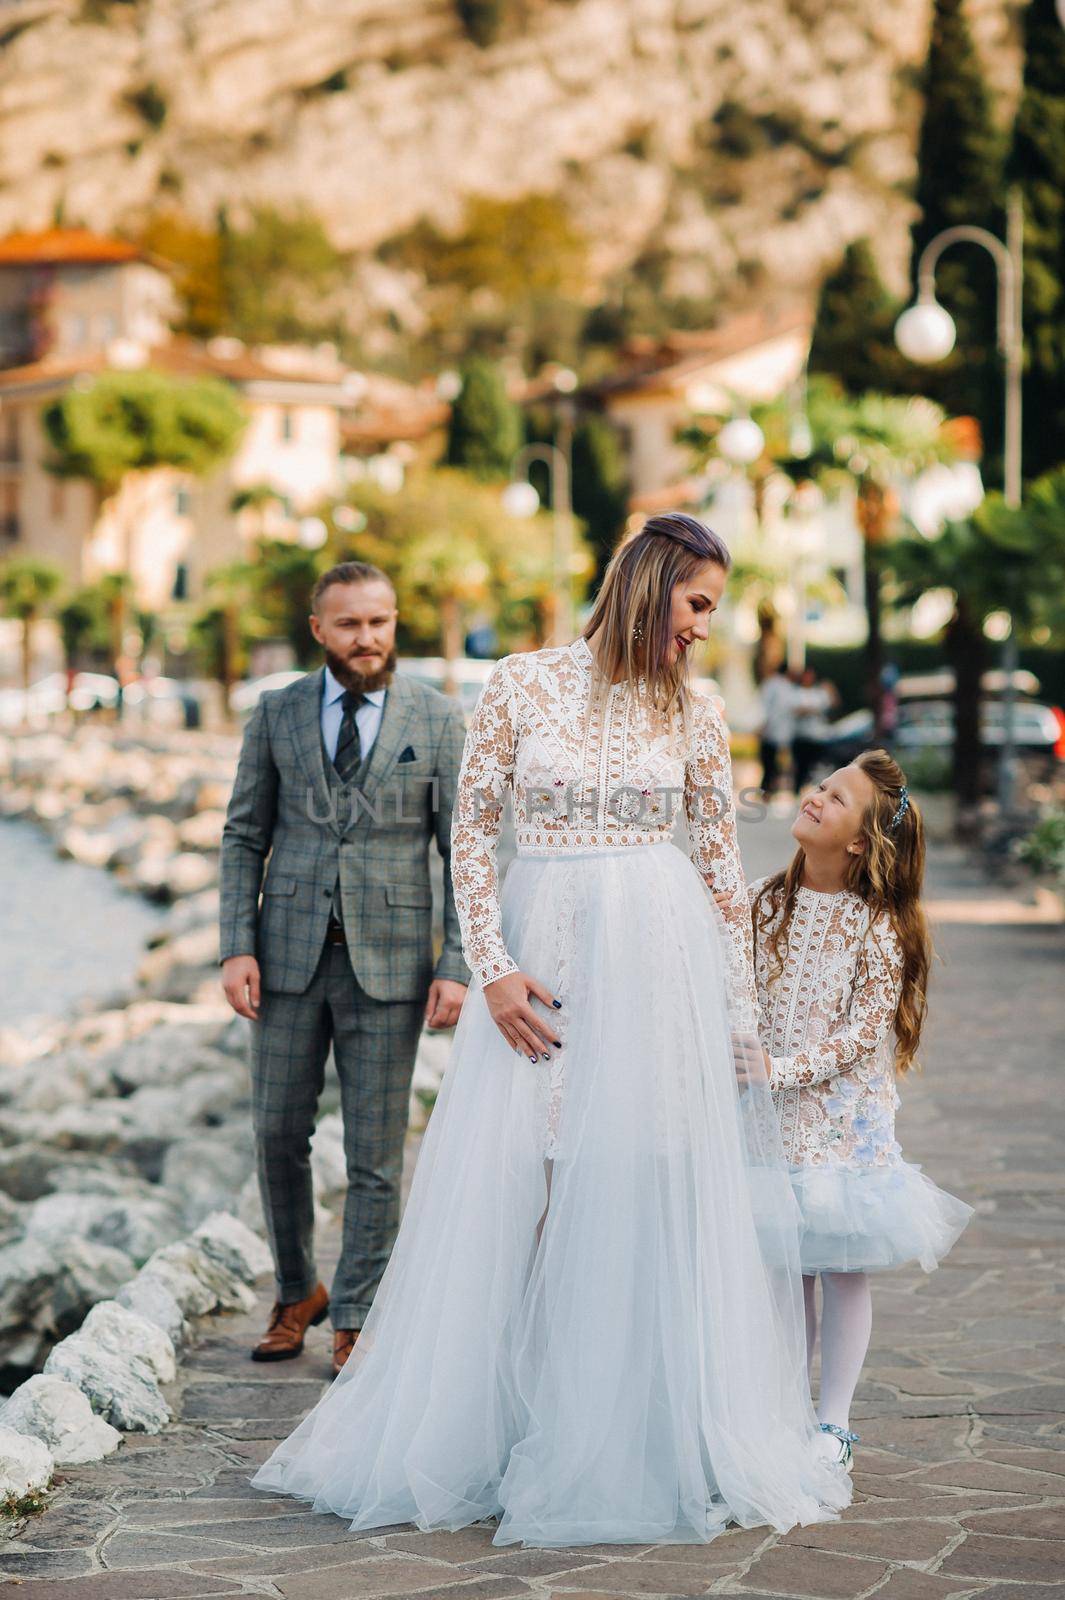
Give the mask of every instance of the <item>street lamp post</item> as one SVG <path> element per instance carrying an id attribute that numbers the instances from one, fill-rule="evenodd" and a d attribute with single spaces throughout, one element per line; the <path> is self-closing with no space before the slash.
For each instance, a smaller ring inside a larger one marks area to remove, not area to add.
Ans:
<path id="1" fill-rule="evenodd" d="M 935 268 L 944 249 L 957 242 L 975 243 L 987 249 L 995 262 L 998 288 L 997 341 L 1005 365 L 1005 420 L 1004 495 L 1006 506 L 1015 509 L 1021 505 L 1021 452 L 1023 341 L 1022 312 L 1023 262 L 1022 248 L 1023 218 L 1020 191 L 1014 187 L 1008 195 L 1006 241 L 979 227 L 960 225 L 941 231 L 925 246 L 918 263 L 918 301 L 901 315 L 896 325 L 896 341 L 901 352 L 911 360 L 927 363 L 944 359 L 953 348 L 956 333 L 952 317 L 935 299 Z M 998 796 L 1001 815 L 1006 818 L 1012 809 L 1015 780 L 1015 682 L 1018 664 L 1016 627 L 1013 618 L 1003 645 L 1003 739 L 998 772 Z"/>
<path id="2" fill-rule="evenodd" d="M 532 443 L 523 448 L 512 460 L 511 482 L 504 491 L 504 506 L 510 514 L 524 517 L 534 515 L 539 505 L 537 491 L 528 478 L 528 469 L 535 460 L 542 463 L 548 471 L 552 514 L 552 531 L 553 617 L 548 644 L 563 644 L 571 641 L 573 633 L 572 577 L 572 524 L 569 453 L 556 444 Z"/>

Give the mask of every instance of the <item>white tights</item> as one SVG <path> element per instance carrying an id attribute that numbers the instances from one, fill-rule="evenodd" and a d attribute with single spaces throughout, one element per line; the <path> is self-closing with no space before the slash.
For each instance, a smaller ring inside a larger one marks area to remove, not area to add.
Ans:
<path id="1" fill-rule="evenodd" d="M 833 1423 L 845 1429 L 850 1427 L 850 1408 L 870 1340 L 872 1316 L 871 1290 L 868 1275 L 860 1272 L 834 1273 L 820 1273 L 822 1287 L 821 1332 L 821 1383 L 817 1413 L 819 1421 Z M 803 1276 L 806 1322 L 806 1335 L 808 1368 L 812 1365 L 818 1330 L 818 1319 L 815 1295 L 817 1275 Z"/>

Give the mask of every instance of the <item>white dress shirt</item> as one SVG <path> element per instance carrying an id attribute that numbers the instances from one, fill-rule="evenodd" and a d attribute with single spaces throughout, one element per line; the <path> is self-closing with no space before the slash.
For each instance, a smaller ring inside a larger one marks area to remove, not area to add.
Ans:
<path id="1" fill-rule="evenodd" d="M 331 761 L 335 755 L 343 716 L 342 697 L 346 689 L 326 665 L 321 708 L 321 729 L 324 745 Z M 355 716 L 363 759 L 368 756 L 378 732 L 384 708 L 386 688 L 366 692 L 366 697 L 356 711 Z"/>

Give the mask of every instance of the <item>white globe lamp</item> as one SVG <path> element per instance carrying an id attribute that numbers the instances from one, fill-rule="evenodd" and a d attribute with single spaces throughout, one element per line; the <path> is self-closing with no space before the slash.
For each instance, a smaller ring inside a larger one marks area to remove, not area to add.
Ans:
<path id="1" fill-rule="evenodd" d="M 738 465 L 750 465 L 762 455 L 765 445 L 764 435 L 760 427 L 750 417 L 737 417 L 726 423 L 720 430 L 717 436 L 718 449 L 725 458 Z"/>
<path id="2" fill-rule="evenodd" d="M 909 360 L 922 364 L 934 363 L 945 359 L 955 346 L 956 328 L 950 313 L 935 300 L 923 300 L 912 306 L 902 313 L 895 325 L 895 340 L 900 351 Z"/>
<path id="3" fill-rule="evenodd" d="M 524 519 L 534 517 L 540 507 L 540 497 L 535 487 L 526 480 L 516 480 L 507 485 L 502 494 L 502 505 L 508 515 Z"/>

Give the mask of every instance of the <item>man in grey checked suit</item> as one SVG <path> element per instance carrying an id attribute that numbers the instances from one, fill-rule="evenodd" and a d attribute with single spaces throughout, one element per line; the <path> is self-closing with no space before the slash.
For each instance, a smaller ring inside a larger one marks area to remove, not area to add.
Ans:
<path id="1" fill-rule="evenodd" d="M 265 1336 L 252 1352 L 254 1360 L 279 1360 L 300 1354 L 306 1328 L 332 1313 L 335 1373 L 348 1357 L 386 1266 L 398 1230 L 400 1183 L 413 1065 L 422 1025 L 445 1028 L 457 1022 L 470 974 L 463 957 L 449 870 L 451 816 L 466 728 L 457 703 L 412 678 L 395 675 L 396 596 L 385 572 L 351 561 L 323 574 L 312 595 L 311 629 L 326 654 L 323 668 L 261 698 L 246 728 L 221 849 L 221 955 L 225 994 L 236 1011 L 252 1020 L 252 1085 L 259 1185 L 277 1277 L 277 1298 Z M 330 1044 L 340 1081 L 348 1180 L 341 1254 L 329 1296 L 318 1279 L 314 1257 L 310 1142 Z M 444 941 L 434 966 L 428 847 L 433 837 L 444 862 Z"/>

